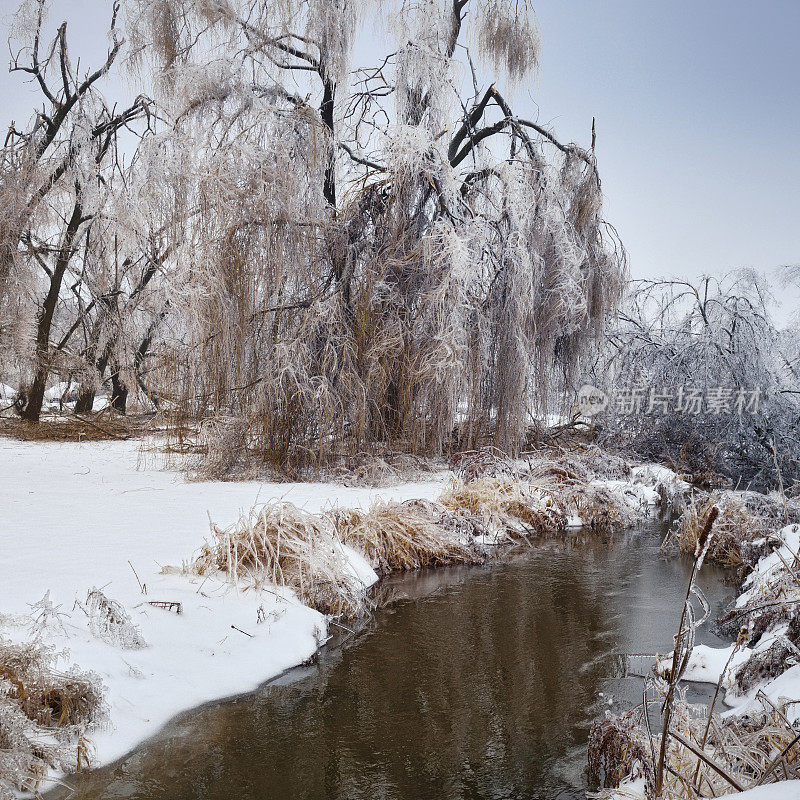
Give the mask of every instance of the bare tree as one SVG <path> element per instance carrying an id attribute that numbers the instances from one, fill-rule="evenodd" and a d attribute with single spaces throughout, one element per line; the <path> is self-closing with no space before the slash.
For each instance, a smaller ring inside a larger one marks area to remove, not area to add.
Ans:
<path id="1" fill-rule="evenodd" d="M 635 281 L 617 323 L 609 332 L 607 350 L 596 366 L 595 379 L 611 393 L 637 392 L 638 401 L 631 396 L 621 416 L 613 404 L 603 422 L 605 439 L 633 447 L 642 457 L 670 461 L 694 471 L 713 469 L 732 478 L 777 485 L 776 458 L 785 480 L 800 477 L 800 449 L 797 445 L 800 422 L 800 385 L 796 368 L 796 332 L 778 332 L 768 312 L 769 291 L 763 277 L 744 269 L 720 279 L 705 277 L 695 283 L 683 280 Z"/>
<path id="2" fill-rule="evenodd" d="M 2 255 L 0 266 L 0 305 L 10 323 L 4 336 L 15 334 L 15 352 L 23 361 L 26 378 L 17 400 L 20 413 L 25 420 L 39 421 L 48 374 L 65 351 L 74 328 L 58 317 L 60 307 L 80 314 L 89 255 L 97 249 L 96 223 L 121 177 L 118 132 L 147 117 L 149 103 L 142 95 L 121 111 L 106 102 L 97 86 L 115 63 L 123 43 L 118 24 L 118 2 L 111 9 L 109 32 L 110 46 L 104 62 L 95 70 L 82 71 L 70 56 L 67 23 L 61 24 L 51 41 L 45 42 L 46 0 L 23 5 L 16 18 L 16 35 L 11 41 L 12 52 L 11 71 L 29 76 L 41 92 L 43 104 L 27 130 L 9 129 L 0 158 L 2 181 L 0 188 Z M 71 331 L 56 344 L 51 339 L 58 326 Z M 68 275 L 75 279 L 67 288 Z"/>

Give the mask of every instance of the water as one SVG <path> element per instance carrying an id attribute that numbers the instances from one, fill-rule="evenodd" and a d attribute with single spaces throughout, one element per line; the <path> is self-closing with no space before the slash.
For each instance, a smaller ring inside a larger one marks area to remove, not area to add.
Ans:
<path id="1" fill-rule="evenodd" d="M 655 523 L 609 541 L 580 535 L 567 542 L 543 544 L 492 566 L 451 568 L 394 577 L 380 588 L 391 602 L 356 632 L 343 632 L 313 665 L 293 670 L 251 695 L 186 713 L 149 742 L 113 766 L 69 779 L 75 798 L 157 800 L 279 800 L 331 798 L 338 800 L 566 800 L 585 797 L 586 738 L 591 722 L 608 708 L 617 711 L 641 701 L 642 679 L 631 673 L 646 671 L 651 659 L 623 656 L 669 651 L 691 568 L 687 560 L 663 557 L 658 550 L 664 527 Z M 707 564 L 698 580 L 716 613 L 733 597 L 732 589 L 722 583 L 723 574 Z M 723 644 L 709 629 L 698 637 L 708 644 Z M 69 796 L 62 788 L 52 798 Z"/>

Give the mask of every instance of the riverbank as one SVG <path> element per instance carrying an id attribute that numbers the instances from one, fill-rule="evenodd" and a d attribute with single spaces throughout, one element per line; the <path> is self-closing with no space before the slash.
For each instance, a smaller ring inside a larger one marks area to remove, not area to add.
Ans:
<path id="1" fill-rule="evenodd" d="M 338 520 L 351 533 L 335 538 L 341 582 L 351 594 L 363 596 L 378 574 L 401 566 L 377 550 L 388 513 L 412 498 L 417 516 L 426 515 L 428 535 L 446 535 L 478 558 L 492 557 L 498 545 L 539 532 L 541 524 L 556 532 L 587 521 L 606 528 L 638 518 L 680 486 L 673 474 L 649 467 L 604 480 L 574 463 L 558 480 L 562 497 L 540 463 L 519 482 L 486 475 L 465 486 L 444 473 L 427 482 L 372 489 L 323 484 L 188 483 L 182 475 L 153 467 L 134 442 L 46 443 L 0 440 L 2 530 L 0 628 L 7 663 L 28 659 L 28 672 L 3 675 L 4 695 L 9 702 L 37 695 L 41 707 L 5 723 L 29 757 L 9 760 L 2 767 L 19 782 L 113 761 L 183 710 L 215 699 L 247 692 L 287 668 L 311 658 L 327 637 L 331 618 L 299 601 L 310 598 L 277 575 L 235 574 L 223 562 L 200 571 L 196 560 L 211 519 L 222 535 L 257 506 L 278 510 L 294 507 L 303 519 Z M 92 687 L 94 707 L 83 716 L 64 711 L 87 701 L 86 687 Z M 56 685 L 55 678 L 67 674 L 76 680 Z"/>
<path id="2" fill-rule="evenodd" d="M 800 582 L 800 501 L 775 493 L 768 495 L 733 490 L 697 495 L 673 529 L 672 545 L 686 553 L 693 553 L 699 570 L 704 559 L 735 569 L 741 580 L 735 603 L 717 620 L 718 628 L 734 642 L 723 649 L 691 644 L 695 624 L 690 613 L 680 640 L 689 641 L 684 658 L 674 659 L 672 653 L 655 666 L 654 700 L 675 706 L 665 757 L 663 798 L 679 800 L 721 795 L 755 799 L 793 800 L 800 796 Z M 616 769 L 619 788 L 597 795 L 606 799 L 652 798 L 658 769 L 654 756 L 661 744 L 660 732 L 647 729 L 640 708 L 629 713 L 597 723 L 593 736 L 594 760 L 603 764 L 607 777 Z M 677 676 L 680 683 L 701 682 L 717 687 L 711 707 L 692 707 L 679 698 L 673 703 L 669 692 L 676 661 L 681 661 Z"/>

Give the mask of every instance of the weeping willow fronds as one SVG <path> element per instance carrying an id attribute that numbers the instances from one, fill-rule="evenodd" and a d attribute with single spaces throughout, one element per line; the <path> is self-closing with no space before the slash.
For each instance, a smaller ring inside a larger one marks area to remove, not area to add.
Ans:
<path id="1" fill-rule="evenodd" d="M 93 215 L 68 242 L 76 276 L 74 298 L 61 286 L 50 339 L 84 336 L 81 346 L 40 347 L 39 384 L 51 374 L 82 384 L 78 408 L 84 412 L 109 372 L 118 411 L 129 393 L 162 412 L 177 439 L 189 433 L 201 474 L 235 478 L 256 467 L 294 477 L 336 468 L 357 453 L 399 452 L 429 457 L 491 442 L 511 455 L 520 452 L 530 420 L 570 388 L 619 299 L 626 275 L 625 255 L 601 219 L 602 195 L 594 155 L 515 115 L 495 84 L 467 99 L 458 82 L 461 37 L 476 37 L 479 56 L 515 81 L 535 67 L 539 47 L 534 15 L 527 2 L 396 2 L 387 17 L 398 46 L 379 67 L 350 71 L 353 42 L 366 9 L 348 0 L 290 0 L 256 5 L 235 0 L 126 0 L 124 11 L 132 43 L 128 56 L 153 70 L 156 111 L 131 163 L 112 187 L 92 161 L 93 122 L 102 108 L 86 101 L 73 125 L 80 196 L 64 181 L 62 200 L 80 200 Z M 0 214 L 0 228 L 18 226 L 18 219 Z"/>
<path id="2" fill-rule="evenodd" d="M 496 0 L 489 0 L 478 5 L 477 10 L 477 21 L 475 25 L 479 51 L 492 65 L 497 72 L 505 71 L 513 81 L 519 81 L 532 72 L 538 70 L 541 50 L 541 35 L 533 9 L 528 1 L 509 3 Z"/>

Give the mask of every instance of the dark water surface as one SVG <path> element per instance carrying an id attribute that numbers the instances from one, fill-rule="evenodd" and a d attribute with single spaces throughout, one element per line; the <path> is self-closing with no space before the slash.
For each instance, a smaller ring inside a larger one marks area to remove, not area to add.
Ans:
<path id="1" fill-rule="evenodd" d="M 609 541 L 579 534 L 567 543 L 545 543 L 496 565 L 426 571 L 391 579 L 380 588 L 395 599 L 345 642 L 325 649 L 315 665 L 293 670 L 252 695 L 189 712 L 116 765 L 69 779 L 75 794 L 58 791 L 52 797 L 152 800 L 282 800 L 325 798 L 340 800 L 566 800 L 585 796 L 586 738 L 592 721 L 609 707 L 617 711 L 641 701 L 642 678 L 630 673 L 649 669 L 650 659 L 623 656 L 670 651 L 689 574 L 689 562 L 659 554 L 665 526 L 654 523 Z M 734 594 L 722 582 L 723 574 L 707 564 L 699 581 L 716 613 Z M 698 638 L 713 645 L 721 642 L 707 629 Z"/>

